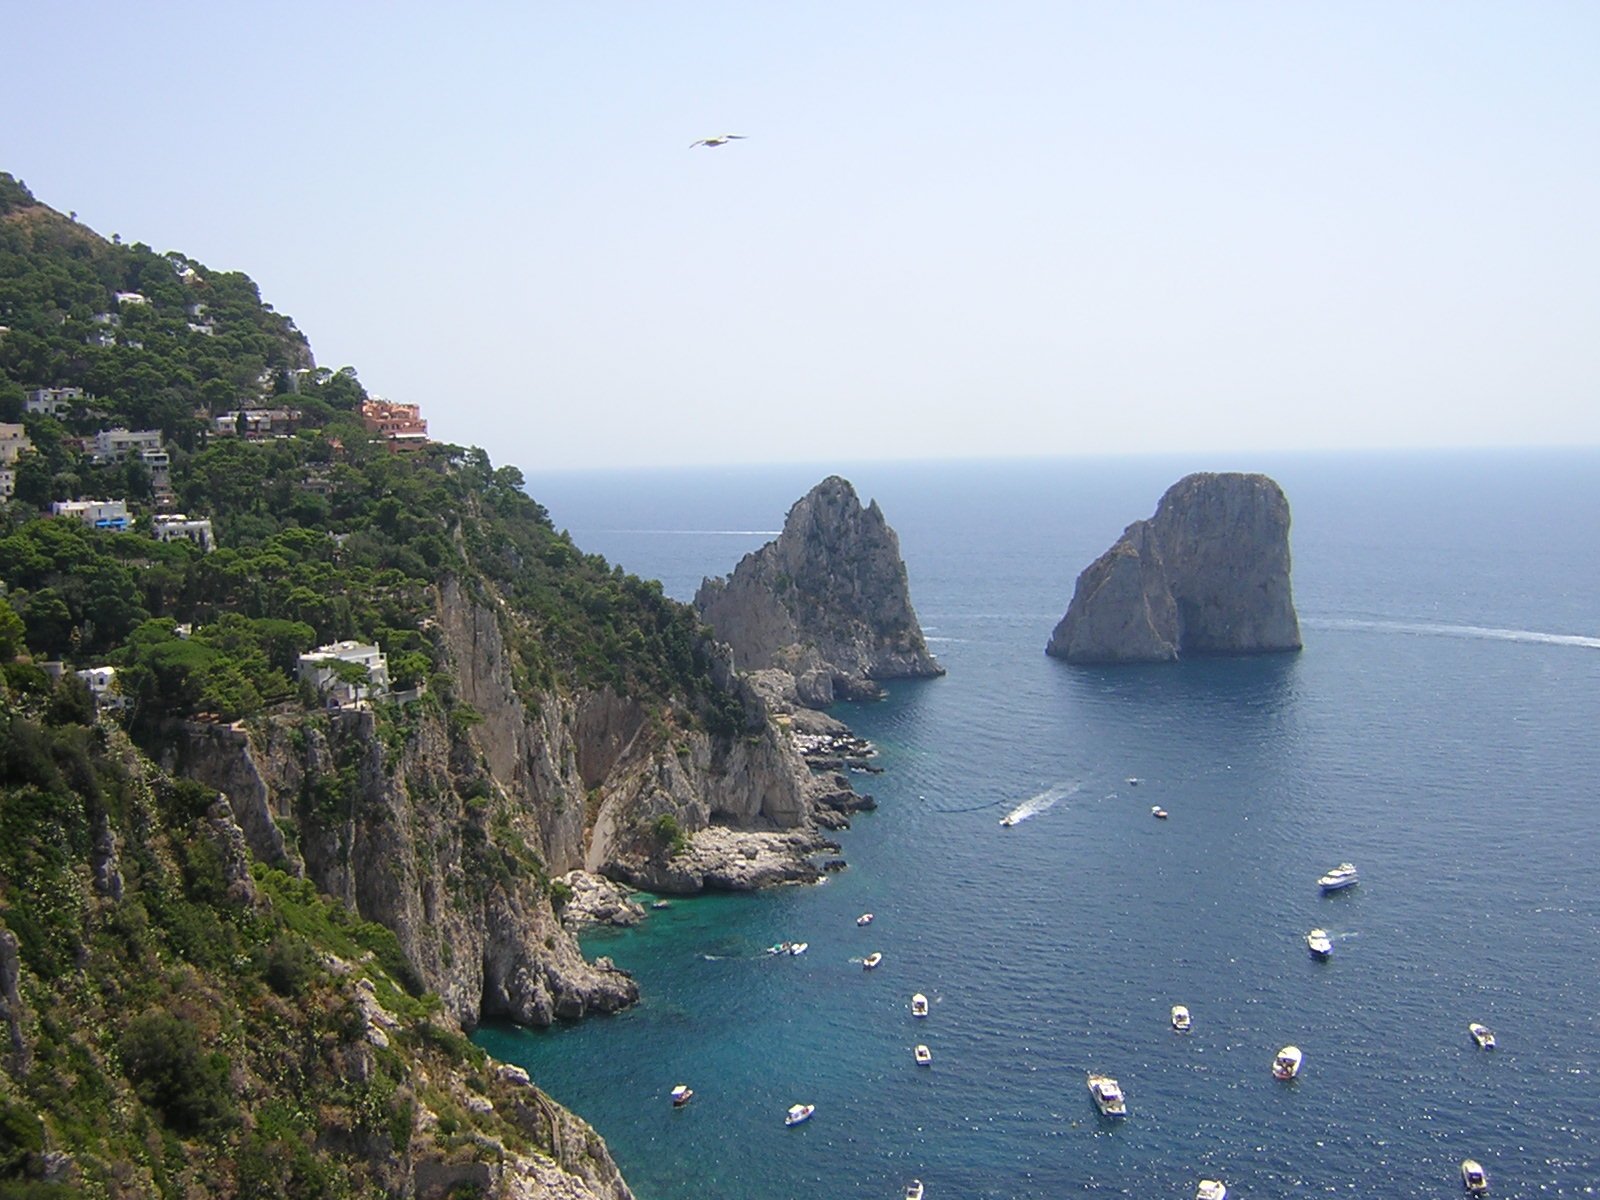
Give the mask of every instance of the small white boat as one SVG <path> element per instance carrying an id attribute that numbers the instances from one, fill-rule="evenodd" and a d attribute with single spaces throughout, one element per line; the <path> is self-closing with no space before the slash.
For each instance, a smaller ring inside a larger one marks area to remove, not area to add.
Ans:
<path id="1" fill-rule="evenodd" d="M 905 1194 L 905 1200 L 923 1200 L 924 1194 L 924 1187 L 921 1181 L 914 1179 L 907 1187 Z"/>
<path id="2" fill-rule="evenodd" d="M 1227 1192 L 1225 1184 L 1217 1180 L 1201 1179 L 1198 1184 L 1194 1200 L 1226 1200 Z"/>
<path id="3" fill-rule="evenodd" d="M 1015 825 L 1021 819 L 1015 814 L 1009 814 L 999 819 L 998 823 L 1003 827 L 1010 827 Z"/>
<path id="4" fill-rule="evenodd" d="M 1482 1024 L 1474 1022 L 1469 1024 L 1469 1031 L 1479 1048 L 1487 1050 L 1494 1049 L 1496 1044 L 1495 1037 L 1492 1031 Z"/>
<path id="5" fill-rule="evenodd" d="M 1166 809 L 1159 806 L 1152 806 L 1151 812 L 1153 817 L 1162 820 L 1168 819 L 1169 815 Z"/>
<path id="6" fill-rule="evenodd" d="M 795 1126 L 809 1119 L 815 1111 L 815 1106 L 810 1104 L 794 1104 L 788 1110 L 784 1122 L 786 1126 Z"/>
<path id="7" fill-rule="evenodd" d="M 874 913 L 868 912 L 860 915 L 855 921 L 858 926 L 865 926 L 871 924 L 874 919 Z"/>
<path id="8" fill-rule="evenodd" d="M 863 960 L 863 968 L 866 970 L 871 970 L 877 967 L 882 961 L 882 953 L 874 951 Z"/>
<path id="9" fill-rule="evenodd" d="M 1116 1080 L 1111 1076 L 1090 1072 L 1087 1077 L 1087 1083 L 1090 1094 L 1102 1114 L 1109 1117 L 1126 1117 L 1127 1111 L 1125 1098 Z"/>
<path id="10" fill-rule="evenodd" d="M 1180 1032 L 1186 1032 L 1191 1028 L 1192 1020 L 1189 1010 L 1183 1005 L 1176 1005 L 1171 1008 L 1170 1018 L 1173 1029 Z"/>
<path id="11" fill-rule="evenodd" d="M 1136 786 L 1141 782 L 1139 778 L 1129 776 L 1125 781 L 1128 786 Z"/>
<path id="12" fill-rule="evenodd" d="M 1460 1166 L 1462 1182 L 1467 1191 L 1474 1195 L 1486 1195 L 1489 1191 L 1486 1174 L 1483 1168 L 1477 1161 L 1470 1159 L 1464 1159 Z"/>
<path id="13" fill-rule="evenodd" d="M 926 1066 L 931 1064 L 931 1052 L 928 1046 L 919 1043 L 914 1049 L 914 1056 L 915 1062 L 919 1065 Z"/>
<path id="14" fill-rule="evenodd" d="M 924 1018 L 928 1016 L 929 1009 L 928 1000 L 924 994 L 918 993 L 911 998 L 911 1016 L 918 1018 Z"/>
<path id="15" fill-rule="evenodd" d="M 1310 931 L 1306 936 L 1306 943 L 1311 954 L 1318 959 L 1326 959 L 1330 957 L 1332 952 L 1332 941 L 1325 930 L 1318 928 Z"/>
<path id="16" fill-rule="evenodd" d="M 662 910 L 670 907 L 670 901 L 663 899 L 657 899 L 651 903 L 651 908 L 655 910 Z"/>
<path id="17" fill-rule="evenodd" d="M 1303 1058 L 1302 1053 L 1298 1047 L 1292 1045 L 1282 1048 L 1273 1061 L 1272 1072 L 1275 1078 L 1282 1080 L 1290 1080 L 1295 1078 L 1300 1070 Z"/>
<path id="18" fill-rule="evenodd" d="M 797 956 L 804 953 L 808 949 L 809 943 L 805 942 L 795 942 L 789 948 L 788 953 L 793 956 Z"/>
<path id="19" fill-rule="evenodd" d="M 1345 889 L 1357 883 L 1358 877 L 1357 868 L 1351 863 L 1346 862 L 1340 864 L 1322 876 L 1318 880 L 1319 887 L 1326 893 Z"/>
<path id="20" fill-rule="evenodd" d="M 693 1089 L 681 1084 L 674 1087 L 670 1093 L 672 1106 L 676 1108 L 680 1108 L 686 1105 L 694 1095 Z"/>

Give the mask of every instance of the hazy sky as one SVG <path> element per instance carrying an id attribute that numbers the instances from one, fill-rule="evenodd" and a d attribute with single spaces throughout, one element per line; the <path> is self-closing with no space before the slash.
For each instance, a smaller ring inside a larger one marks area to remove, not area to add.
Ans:
<path id="1" fill-rule="evenodd" d="M 354 365 L 371 391 L 424 405 L 435 435 L 528 467 L 1384 446 L 1600 443 L 1600 5 L 1589 3 L 847 3 L 102 5 L 3 3 L 0 166 L 94 228 L 253 275 L 270 304 L 296 318 L 324 366 Z M 725 131 L 749 140 L 690 150 L 693 139 Z"/>

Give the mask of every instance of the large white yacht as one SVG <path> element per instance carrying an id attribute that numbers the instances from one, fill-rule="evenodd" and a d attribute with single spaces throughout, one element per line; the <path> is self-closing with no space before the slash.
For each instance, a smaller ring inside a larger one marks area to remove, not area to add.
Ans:
<path id="1" fill-rule="evenodd" d="M 1091 1096 L 1102 1114 L 1109 1117 L 1123 1117 L 1127 1115 L 1127 1108 L 1125 1098 L 1116 1080 L 1111 1076 L 1090 1072 L 1087 1077 L 1087 1083 Z"/>
<path id="2" fill-rule="evenodd" d="M 1332 869 L 1318 879 L 1318 884 L 1324 893 L 1346 889 L 1358 882 L 1358 872 L 1354 864 L 1345 862 Z"/>

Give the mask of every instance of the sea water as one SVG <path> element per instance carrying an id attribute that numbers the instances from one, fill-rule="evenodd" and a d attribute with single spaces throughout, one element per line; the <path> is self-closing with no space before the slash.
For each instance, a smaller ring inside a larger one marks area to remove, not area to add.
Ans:
<path id="1" fill-rule="evenodd" d="M 674 900 L 633 931 L 597 930 L 583 944 L 636 974 L 644 999 L 622 1015 L 538 1032 L 488 1027 L 477 1038 L 598 1127 L 641 1200 L 899 1197 L 914 1176 L 930 1197 L 1192 1196 L 1199 1177 L 1223 1178 L 1233 1197 L 1459 1195 L 1459 1160 L 1478 1158 L 1497 1197 L 1600 1196 L 1600 456 L 1593 451 L 840 466 L 554 475 L 528 484 L 582 548 L 654 578 L 680 599 L 776 534 L 788 506 L 828 472 L 844 473 L 898 530 L 916 609 L 947 677 L 892 685 L 887 700 L 836 711 L 878 747 L 882 774 L 855 779 L 880 805 L 839 836 L 849 868 L 820 886 Z M 1306 648 L 1297 654 L 1111 668 L 1064 665 L 1042 653 L 1078 573 L 1185 471 L 1264 469 L 1283 484 L 1293 511 L 1294 586 Z M 1131 1111 L 1115 1125 L 1097 1116 L 1084 1083 L 1089 1069 L 1117 1076 Z M 1356 888 L 1323 896 L 1316 877 L 1346 859 L 1361 869 Z M 1269 1073 L 1276 1050 L 1293 1042 L 1306 1055 L 1299 1079 L 1282 1084 Z M 1312 959 L 1303 936 L 1319 925 L 1335 940 L 1330 961 Z M 788 1130 L 782 1115 L 796 1101 L 818 1106 L 810 1123 Z M 1180 1002 L 1194 1014 L 1189 1034 L 1171 1031 L 1167 1013 Z M 1489 1024 L 1500 1048 L 1477 1050 L 1468 1022 Z M 696 1089 L 691 1105 L 673 1111 L 666 1094 L 678 1082 Z M 763 953 L 788 938 L 811 944 L 800 958 Z M 908 1013 L 917 991 L 932 1001 L 925 1021 Z M 931 1047 L 931 1067 L 912 1062 L 917 1042 Z"/>

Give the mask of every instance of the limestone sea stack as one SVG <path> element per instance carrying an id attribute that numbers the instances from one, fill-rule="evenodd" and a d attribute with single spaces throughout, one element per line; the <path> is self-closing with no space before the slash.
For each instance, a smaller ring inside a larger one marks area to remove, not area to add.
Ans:
<path id="1" fill-rule="evenodd" d="M 1263 474 L 1199 473 L 1186 476 L 1164 494 L 1152 518 L 1129 525 L 1118 542 L 1080 574 L 1067 612 L 1053 632 L 1046 649 L 1048 655 L 1079 663 L 1169 661 L 1192 655 L 1247 654 L 1299 650 L 1302 644 L 1290 586 L 1289 507 L 1280 485 Z"/>
<path id="2" fill-rule="evenodd" d="M 870 699 L 882 694 L 879 680 L 939 676 L 945 672 L 928 650 L 909 597 L 907 575 L 896 537 L 875 500 L 863 509 L 850 482 L 833 475 L 817 485 L 790 509 L 779 538 L 743 558 L 729 577 L 704 580 L 693 604 L 718 639 L 731 647 L 736 667 L 747 672 L 778 670 L 793 678 L 794 697 L 805 706 L 821 708 L 839 699 Z"/>

